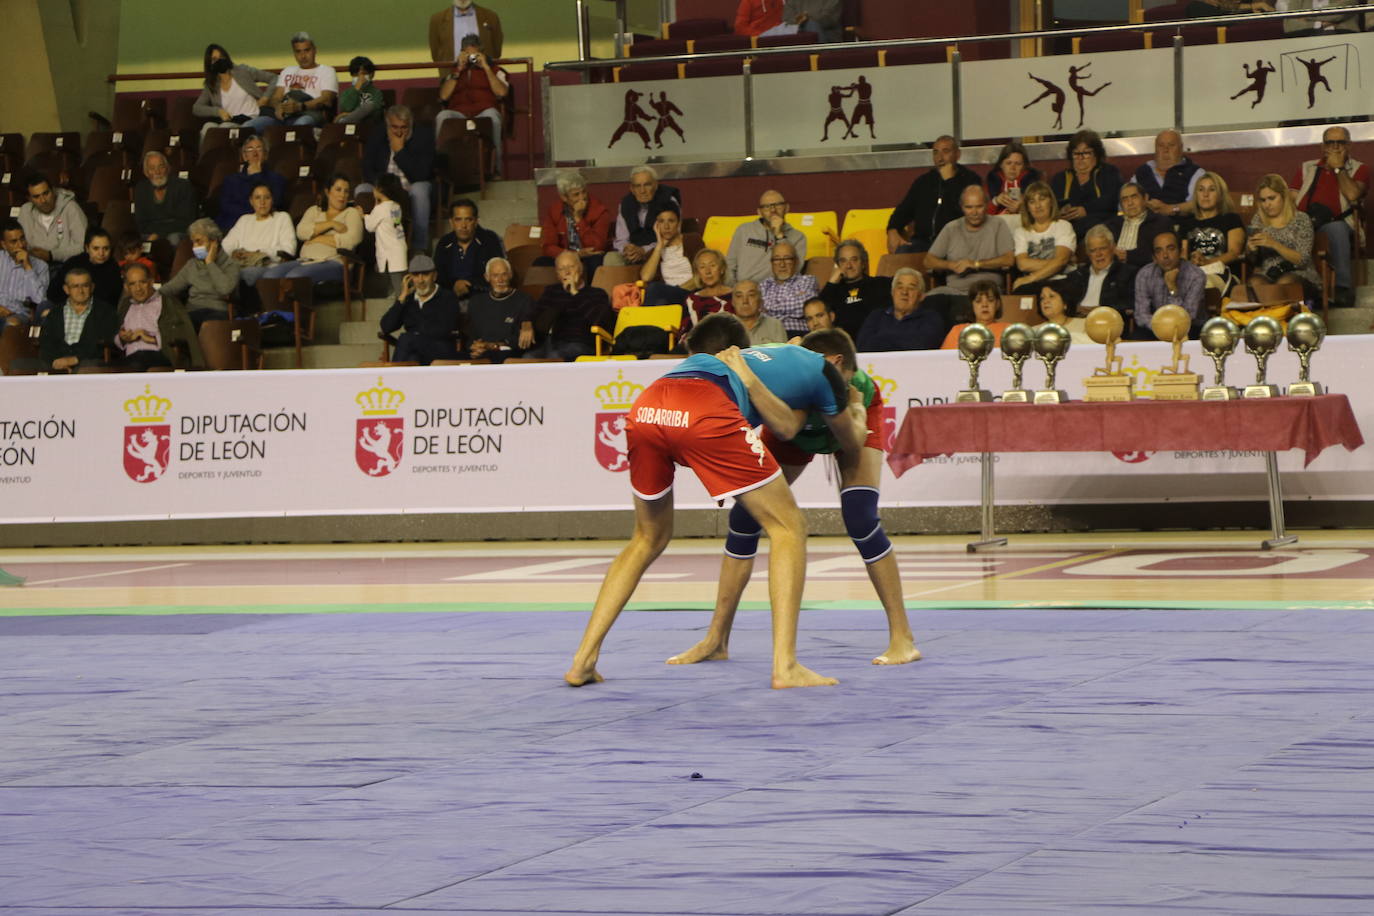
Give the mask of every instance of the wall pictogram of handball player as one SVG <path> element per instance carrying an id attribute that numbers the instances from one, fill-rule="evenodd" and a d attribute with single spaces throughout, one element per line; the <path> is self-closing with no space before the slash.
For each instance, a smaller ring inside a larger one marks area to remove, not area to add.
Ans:
<path id="1" fill-rule="evenodd" d="M 1349 43 L 1281 53 L 1277 69 L 1272 61 L 1258 59 L 1252 68 L 1248 62 L 1242 65 L 1245 79 L 1251 81 L 1229 99 L 1236 100 L 1250 93 L 1254 95 L 1250 107 L 1255 108 L 1265 100 L 1270 75 L 1278 72 L 1280 82 L 1279 91 L 1281 95 L 1293 90 L 1306 93 L 1306 108 L 1310 110 L 1316 106 L 1319 87 L 1329 95 L 1336 94 L 1326 72 L 1327 65 L 1336 64 L 1331 73 L 1341 84 L 1342 92 L 1362 86 L 1359 50 Z"/>
<path id="2" fill-rule="evenodd" d="M 663 147 L 662 136 L 666 129 L 676 133 L 682 142 L 686 143 L 685 133 L 674 116 L 684 116 L 684 112 L 668 98 L 666 91 L 659 93 L 656 100 L 653 92 L 648 92 L 648 105 L 657 113 L 657 117 L 649 115 L 639 103 L 645 95 L 633 89 L 627 89 L 625 94 L 623 122 L 615 131 L 608 145 L 609 150 L 627 133 L 633 133 L 640 137 L 646 150 L 653 149 L 648 131 L 642 122 L 656 124 L 652 140 L 658 149 Z"/>

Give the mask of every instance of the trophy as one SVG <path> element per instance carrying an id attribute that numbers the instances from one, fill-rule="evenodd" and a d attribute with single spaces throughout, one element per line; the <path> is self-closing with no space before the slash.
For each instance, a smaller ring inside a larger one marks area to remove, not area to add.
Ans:
<path id="1" fill-rule="evenodd" d="M 1022 388 L 1022 373 L 1025 360 L 1032 357 L 1034 352 L 1034 330 L 1024 323 L 1014 323 L 1004 329 L 1000 344 L 1003 357 L 1012 364 L 1012 389 L 1003 392 L 1001 398 L 1003 403 L 1030 403 L 1034 394 L 1030 390 Z"/>
<path id="2" fill-rule="evenodd" d="M 1158 339 L 1172 343 L 1172 365 L 1163 368 L 1152 382 L 1154 400 L 1198 400 L 1200 381 L 1198 374 L 1189 371 L 1189 357 L 1182 354 L 1182 344 L 1187 338 L 1191 320 L 1189 313 L 1179 305 L 1166 305 L 1157 310 L 1152 317 L 1150 326 Z"/>
<path id="3" fill-rule="evenodd" d="M 1214 385 L 1206 387 L 1202 393 L 1202 400 L 1227 400 L 1236 399 L 1239 395 L 1238 389 L 1224 384 L 1225 361 L 1234 350 L 1240 335 L 1240 327 L 1233 322 L 1223 317 L 1213 317 L 1202 325 L 1200 336 L 1201 347 L 1213 360 L 1216 373 Z"/>
<path id="4" fill-rule="evenodd" d="M 1069 399 L 1065 391 L 1055 389 L 1055 376 L 1058 362 L 1064 358 L 1069 351 L 1071 340 L 1069 331 L 1061 325 L 1047 322 L 1036 327 L 1034 343 L 1035 356 L 1045 362 L 1047 369 L 1046 388 L 1034 392 L 1033 403 L 1038 404 L 1061 403 Z"/>
<path id="5" fill-rule="evenodd" d="M 1300 373 L 1298 381 L 1289 385 L 1285 394 L 1292 396 L 1314 396 L 1323 394 L 1323 388 L 1320 383 L 1309 381 L 1311 354 L 1319 349 L 1326 332 L 1322 321 L 1316 314 L 1305 312 L 1290 319 L 1286 335 L 1290 349 L 1298 354 L 1300 361 Z"/>
<path id="6" fill-rule="evenodd" d="M 1277 321 L 1266 316 L 1253 318 L 1242 332 L 1247 352 L 1256 357 L 1257 365 L 1256 384 L 1245 386 L 1243 398 L 1270 398 L 1280 395 L 1277 386 L 1266 383 L 1267 360 L 1277 349 L 1282 336 L 1282 329 Z"/>
<path id="7" fill-rule="evenodd" d="M 971 323 L 962 330 L 958 339 L 960 358 L 968 362 L 970 374 L 968 389 L 959 391 L 956 397 L 956 402 L 992 402 L 992 393 L 988 390 L 979 388 L 978 372 L 981 364 L 991 353 L 993 348 L 994 334 L 985 326 L 978 323 Z"/>
<path id="8" fill-rule="evenodd" d="M 1121 338 L 1124 322 L 1120 313 L 1108 306 L 1098 306 L 1089 313 L 1085 321 L 1085 331 L 1094 342 L 1106 345 L 1106 368 L 1096 368 L 1093 375 L 1084 380 L 1087 401 L 1129 401 L 1134 399 L 1133 378 L 1122 372 L 1123 359 L 1116 355 L 1116 345 Z"/>

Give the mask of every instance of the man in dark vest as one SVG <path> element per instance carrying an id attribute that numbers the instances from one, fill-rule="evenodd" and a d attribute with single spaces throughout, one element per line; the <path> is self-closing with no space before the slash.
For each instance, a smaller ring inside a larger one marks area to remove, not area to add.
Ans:
<path id="1" fill-rule="evenodd" d="M 659 183 L 656 172 L 646 164 L 632 169 L 630 176 L 631 193 L 622 198 L 617 217 L 613 245 L 614 251 L 608 254 L 604 263 L 608 265 L 637 264 L 644 262 L 656 243 L 654 224 L 659 213 L 668 208 L 681 213 L 681 196 L 678 189 Z"/>
<path id="2" fill-rule="evenodd" d="M 1155 140 L 1156 157 L 1139 166 L 1134 175 L 1134 182 L 1142 188 L 1147 198 L 1149 209 L 1155 213 L 1166 216 L 1177 222 L 1179 217 L 1194 212 L 1194 188 L 1204 169 L 1184 155 L 1181 135 L 1176 130 L 1168 129 L 1158 134 Z"/>

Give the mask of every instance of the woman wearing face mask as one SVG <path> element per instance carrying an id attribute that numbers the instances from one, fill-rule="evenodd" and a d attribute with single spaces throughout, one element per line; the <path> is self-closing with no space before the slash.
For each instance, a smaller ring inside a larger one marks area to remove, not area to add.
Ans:
<path id="1" fill-rule="evenodd" d="M 201 133 L 213 127 L 231 127 L 241 125 L 259 116 L 259 101 L 266 93 L 266 89 L 275 79 L 274 74 L 245 64 L 235 64 L 222 46 L 212 43 L 206 47 L 204 55 L 204 85 L 192 109 L 196 117 L 207 119 Z"/>
<path id="2" fill-rule="evenodd" d="M 375 66 L 369 58 L 362 56 L 356 56 L 349 62 L 349 72 L 352 79 L 352 86 L 340 94 L 339 113 L 335 120 L 339 123 L 351 123 L 378 122 L 385 105 L 383 91 L 374 84 Z"/>
<path id="3" fill-rule="evenodd" d="M 223 235 L 219 227 L 213 220 L 202 218 L 192 223 L 188 229 L 194 255 L 160 291 L 163 296 L 172 296 L 183 300 L 197 331 L 204 320 L 228 318 L 229 303 L 240 279 L 241 267 L 221 246 Z"/>

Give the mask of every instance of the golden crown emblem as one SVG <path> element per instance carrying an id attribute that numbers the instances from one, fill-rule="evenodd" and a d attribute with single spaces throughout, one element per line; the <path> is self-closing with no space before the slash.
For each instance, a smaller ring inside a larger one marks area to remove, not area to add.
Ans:
<path id="1" fill-rule="evenodd" d="M 150 385 L 145 385 L 145 393 L 125 401 L 122 405 L 132 423 L 159 423 L 164 422 L 172 406 L 172 400 L 151 393 Z"/>
<path id="2" fill-rule="evenodd" d="M 403 392 L 385 386 L 382 377 L 379 376 L 377 385 L 371 388 L 358 393 L 355 399 L 364 416 L 395 416 L 407 397 Z"/>
<path id="3" fill-rule="evenodd" d="M 1140 365 L 1138 357 L 1133 356 L 1130 366 L 1124 368 L 1122 373 L 1134 377 L 1134 391 L 1137 396 L 1152 394 L 1152 381 L 1159 371 Z"/>
<path id="4" fill-rule="evenodd" d="M 890 404 L 897 391 L 898 385 L 896 381 L 876 374 L 871 365 L 864 370 L 881 394 L 884 404 Z"/>
<path id="5" fill-rule="evenodd" d="M 633 404 L 638 395 L 644 390 L 644 386 L 624 379 L 623 372 L 618 372 L 616 380 L 596 388 L 594 393 L 604 409 L 609 410 L 628 410 Z"/>

